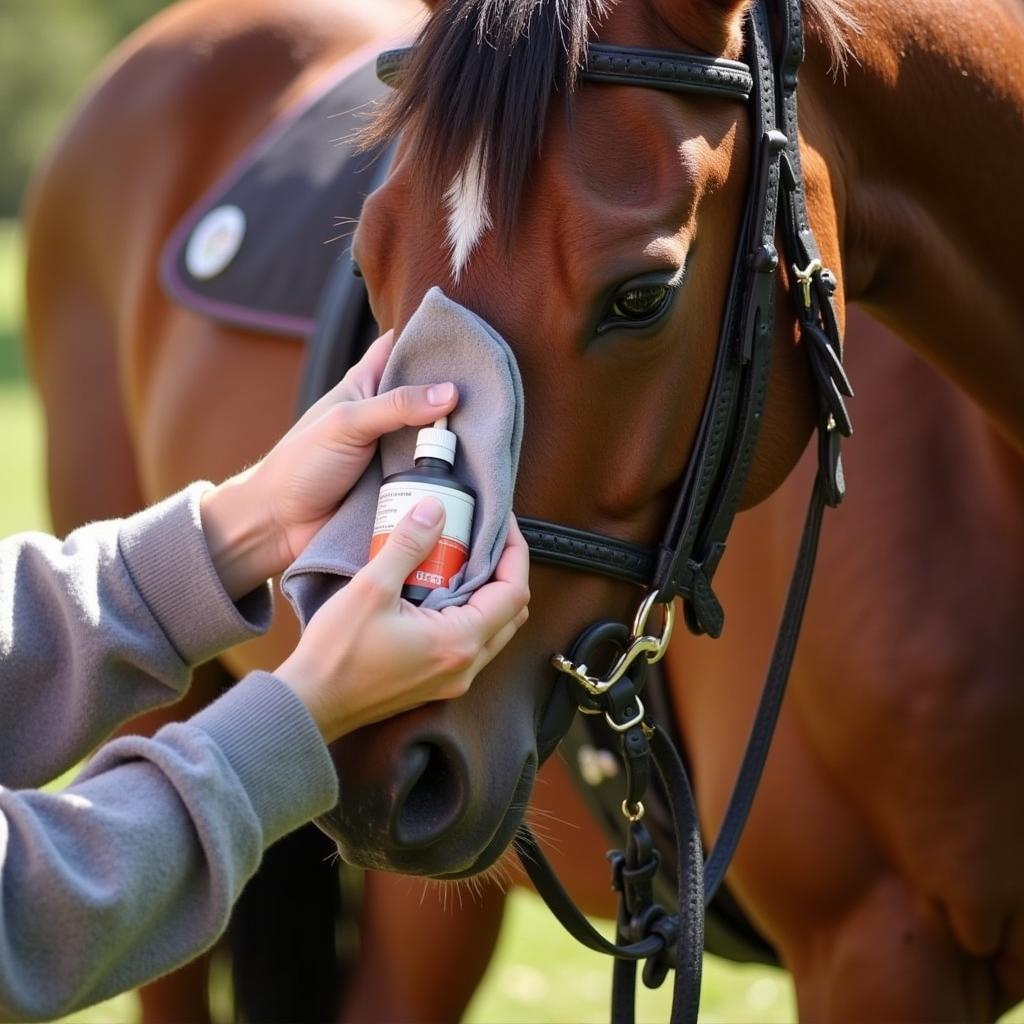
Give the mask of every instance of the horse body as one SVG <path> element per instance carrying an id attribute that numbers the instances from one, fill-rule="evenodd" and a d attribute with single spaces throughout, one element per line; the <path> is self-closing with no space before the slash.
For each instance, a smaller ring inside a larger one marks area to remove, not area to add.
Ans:
<path id="1" fill-rule="evenodd" d="M 813 36 L 801 82 L 801 126 L 812 219 L 846 301 L 862 305 L 949 375 L 955 390 L 865 319 L 852 317 L 847 341 L 859 397 L 859 436 L 846 448 L 851 497 L 826 534 L 787 705 L 730 885 L 796 977 L 801 1009 L 808 1017 L 980 1019 L 1024 997 L 1024 922 L 1016 861 L 1024 708 L 1019 692 L 1024 424 L 1024 297 L 1006 272 L 1022 212 L 1013 186 L 1024 155 L 1024 23 L 1016 3 L 930 1 L 914 4 L 863 3 L 846 84 L 836 84 Z M 194 0 L 161 16 L 131 42 L 74 120 L 37 183 L 30 211 L 29 317 L 33 367 L 48 411 L 51 492 L 56 529 L 130 511 L 198 477 L 221 478 L 260 455 L 290 423 L 301 365 L 299 346 L 214 325 L 170 303 L 156 285 L 159 250 L 175 223 L 270 117 L 346 53 L 402 30 L 412 6 Z M 399 328 L 436 281 L 502 331 L 515 348 L 526 381 L 529 421 L 516 509 L 645 541 L 654 536 L 692 439 L 711 360 L 743 180 L 746 125 L 738 110 L 616 87 L 579 90 L 574 136 L 555 108 L 507 257 L 485 236 L 458 281 L 452 281 L 437 198 L 424 195 L 413 153 L 400 150 L 392 178 L 368 203 L 356 246 L 379 322 Z M 532 715 L 550 684 L 545 661 L 593 617 L 628 614 L 633 599 L 622 585 L 537 567 L 530 626 L 463 702 L 420 710 L 356 735 L 334 749 L 344 786 L 393 793 L 395 752 L 429 734 L 468 751 L 476 782 L 460 828 L 425 849 L 387 849 L 387 805 L 357 833 L 341 816 L 328 823 L 358 861 L 421 873 L 457 876 L 488 865 L 512 838 L 538 762 Z M 785 584 L 810 463 L 797 465 L 812 422 L 802 353 L 782 340 L 750 491 L 716 582 L 729 619 L 723 641 L 678 637 L 667 663 L 707 833 L 713 836 L 732 782 Z M 688 283 L 675 328 L 688 343 L 574 344 L 597 253 L 627 268 L 638 250 L 658 265 L 686 259 Z M 735 47 L 738 4 L 616 7 L 600 31 L 602 40 L 723 52 Z M 468 967 L 444 998 L 429 990 L 453 952 L 439 942 L 418 944 L 418 977 L 392 1008 L 371 999 L 395 935 L 368 950 L 368 972 L 351 1008 L 451 1020 L 483 966 Z M 282 615 L 269 636 L 225 656 L 233 673 L 275 665 L 294 642 L 294 626 Z M 556 757 L 537 798 L 565 818 L 579 814 Z M 591 836 L 559 835 L 575 874 L 586 855 L 604 869 Z M 596 876 L 577 876 L 589 911 L 610 912 Z M 492 897 L 477 916 L 487 954 L 501 911 Z M 560 486 L 567 467 L 600 467 L 574 487 Z M 380 906 L 404 895 L 380 878 Z"/>
<path id="2" fill-rule="evenodd" d="M 799 650 L 764 781 L 730 877 L 732 887 L 795 974 L 802 1015 L 816 1019 L 988 1019 L 1021 999 L 1020 884 L 1016 868 L 1022 711 L 1016 690 L 1024 644 L 1015 625 L 1022 605 L 1021 462 L 980 411 L 884 330 L 852 310 L 848 326 L 848 363 L 860 386 L 857 442 L 846 449 L 850 495 L 826 531 Z M 713 836 L 725 805 L 781 607 L 811 464 L 807 459 L 771 500 L 739 517 L 721 582 L 723 593 L 747 597 L 730 605 L 731 625 L 746 642 L 714 644 L 685 637 L 672 647 L 669 672 L 687 683 L 675 689 L 707 832 Z"/>

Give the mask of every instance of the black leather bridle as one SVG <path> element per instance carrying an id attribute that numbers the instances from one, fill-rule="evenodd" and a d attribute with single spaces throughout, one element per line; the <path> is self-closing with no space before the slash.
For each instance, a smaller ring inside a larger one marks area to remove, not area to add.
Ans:
<path id="1" fill-rule="evenodd" d="M 748 187 L 711 384 L 691 457 L 661 543 L 648 547 L 538 519 L 519 518 L 534 559 L 557 566 L 598 573 L 647 588 L 631 627 L 618 622 L 596 622 L 579 637 L 570 656 L 555 655 L 554 667 L 577 685 L 581 711 L 604 716 L 620 737 L 627 783 L 622 809 L 629 823 L 626 850 L 611 854 L 614 885 L 621 895 L 616 941 L 611 943 L 592 927 L 567 895 L 529 831 L 519 845 L 522 864 L 539 892 L 569 931 L 588 947 L 616 957 L 612 1020 L 632 1021 L 636 963 L 645 960 L 644 981 L 653 987 L 675 967 L 672 1022 L 696 1021 L 701 977 L 704 912 L 724 877 L 750 809 L 764 765 L 794 655 L 814 565 L 823 510 L 839 504 L 845 492 L 838 439 L 853 432 L 843 399 L 853 393 L 841 363 L 840 335 L 832 298 L 836 281 L 823 265 L 808 218 L 797 131 L 797 74 L 804 56 L 800 0 L 756 0 L 747 15 L 745 63 L 683 53 L 591 44 L 582 79 L 735 99 L 750 107 L 752 147 Z M 793 275 L 796 315 L 818 397 L 818 469 L 777 640 L 748 743 L 718 838 L 706 862 L 691 787 L 679 754 L 659 726 L 648 721 L 640 698 L 646 667 L 663 657 L 672 634 L 675 598 L 682 598 L 686 623 L 693 632 L 720 636 L 725 616 L 711 586 L 745 485 L 758 439 L 774 343 L 774 307 L 779 259 L 777 236 Z M 678 905 L 671 914 L 654 901 L 652 887 L 659 857 L 643 821 L 643 797 L 653 763 L 667 793 L 678 845 Z M 409 50 L 382 53 L 377 72 L 385 82 L 399 77 Z M 613 664 L 600 674 L 587 666 L 606 659 L 610 650 Z M 657 607 L 660 629 L 648 628 Z"/>

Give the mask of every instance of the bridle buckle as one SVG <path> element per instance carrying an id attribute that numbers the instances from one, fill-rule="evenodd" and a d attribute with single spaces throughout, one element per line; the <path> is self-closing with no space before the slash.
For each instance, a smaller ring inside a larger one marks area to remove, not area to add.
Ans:
<path id="1" fill-rule="evenodd" d="M 552 656 L 552 664 L 560 672 L 567 675 L 585 689 L 591 696 L 600 697 L 625 675 L 636 661 L 642 657 L 649 666 L 661 660 L 667 651 L 674 627 L 675 609 L 673 602 L 658 602 L 658 590 L 650 590 L 640 604 L 634 617 L 630 637 L 605 676 L 591 674 L 585 663 L 578 664 L 560 653 Z M 663 619 L 660 635 L 653 635 L 647 632 L 647 623 L 654 605 L 659 603 L 663 604 Z"/>
<path id="2" fill-rule="evenodd" d="M 797 265 L 793 264 L 794 275 L 802 290 L 802 296 L 804 308 L 809 311 L 812 307 L 811 296 L 811 289 L 814 275 L 820 273 L 824 270 L 822 262 L 818 257 L 810 260 L 806 267 L 801 270 Z"/>

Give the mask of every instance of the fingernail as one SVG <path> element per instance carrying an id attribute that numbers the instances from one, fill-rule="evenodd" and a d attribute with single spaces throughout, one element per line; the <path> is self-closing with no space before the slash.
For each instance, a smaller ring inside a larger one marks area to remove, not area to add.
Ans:
<path id="1" fill-rule="evenodd" d="M 440 501 L 432 497 L 425 497 L 418 502 L 411 513 L 411 518 L 421 525 L 429 527 L 435 526 L 441 519 L 444 510 Z"/>
<path id="2" fill-rule="evenodd" d="M 434 385 L 428 388 L 427 395 L 428 400 L 432 405 L 439 406 L 448 404 L 454 396 L 455 392 L 455 387 L 453 383 L 448 382 L 442 384 Z"/>

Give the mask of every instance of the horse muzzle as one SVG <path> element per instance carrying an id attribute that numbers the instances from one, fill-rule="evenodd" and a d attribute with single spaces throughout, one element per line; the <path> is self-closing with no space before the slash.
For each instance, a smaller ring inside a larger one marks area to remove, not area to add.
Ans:
<path id="1" fill-rule="evenodd" d="M 535 735 L 530 730 L 510 725 L 494 733 L 472 727 L 476 719 L 470 695 L 460 701 L 431 705 L 353 733 L 332 746 L 331 751 L 339 778 L 339 803 L 317 823 L 336 842 L 345 860 L 360 867 L 417 875 L 453 878 L 473 875 L 491 866 L 512 842 L 530 798 L 538 764 Z M 469 728 L 458 728 L 463 719 Z"/>

